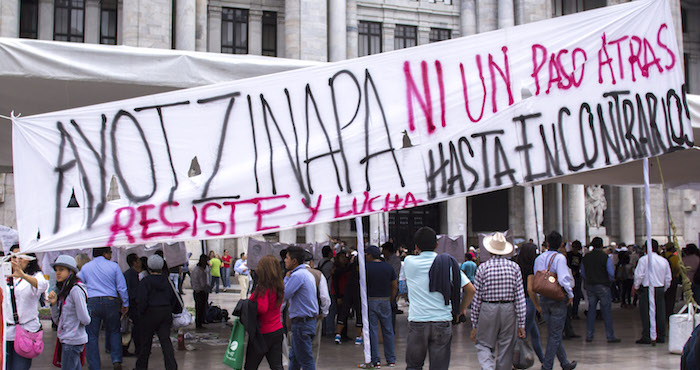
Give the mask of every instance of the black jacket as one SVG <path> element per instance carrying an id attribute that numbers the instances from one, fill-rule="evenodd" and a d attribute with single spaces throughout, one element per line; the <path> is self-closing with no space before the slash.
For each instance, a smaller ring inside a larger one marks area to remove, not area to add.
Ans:
<path id="1" fill-rule="evenodd" d="M 256 353 L 266 353 L 268 349 L 266 342 L 261 332 L 260 324 L 257 318 L 258 313 L 257 310 L 257 303 L 248 299 L 243 300 L 239 300 L 233 312 L 233 316 L 239 316 L 242 323 L 249 336 L 249 345 L 253 348 Z"/>
<path id="2" fill-rule="evenodd" d="M 152 274 L 147 276 L 139 283 L 137 299 L 137 306 L 140 314 L 143 315 L 150 306 L 172 306 L 172 313 L 181 313 L 183 309 L 178 300 L 171 284 L 166 275 Z"/>
<path id="3" fill-rule="evenodd" d="M 459 265 L 457 261 L 453 257 L 448 254 L 443 253 L 436 257 L 429 271 L 429 292 L 438 292 L 442 294 L 444 298 L 445 306 L 451 303 L 453 320 L 457 320 L 460 314 L 461 294 L 461 281 Z"/>

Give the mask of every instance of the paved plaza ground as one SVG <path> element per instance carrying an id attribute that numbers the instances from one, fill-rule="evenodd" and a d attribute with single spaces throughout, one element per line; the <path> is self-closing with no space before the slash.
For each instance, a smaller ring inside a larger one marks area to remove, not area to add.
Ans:
<path id="1" fill-rule="evenodd" d="M 648 345 L 638 345 L 634 343 L 640 336 L 641 326 L 638 309 L 622 309 L 615 303 L 613 314 L 615 334 L 623 340 L 619 344 L 608 344 L 605 337 L 603 322 L 597 321 L 596 336 L 592 343 L 585 343 L 585 320 L 577 320 L 573 322 L 576 333 L 583 336 L 581 338 L 564 342 L 569 359 L 578 361 L 578 369 L 679 369 L 680 356 L 668 353 L 667 345 L 652 346 Z M 230 334 L 230 328 L 221 324 L 208 324 L 204 330 L 195 330 L 193 326 L 185 330 L 190 338 L 186 342 L 192 350 L 174 352 L 180 369 L 231 369 L 222 364 L 223 353 Z M 323 338 L 320 358 L 317 363 L 319 369 L 354 369 L 358 363 L 363 362 L 362 347 L 349 342 L 338 345 L 334 344 L 332 338 Z M 479 369 L 475 347 L 468 337 L 470 324 L 461 324 L 454 329 L 450 369 Z M 34 360 L 32 369 L 42 370 L 55 369 L 51 364 L 56 333 L 51 328 L 49 321 L 44 321 L 46 347 L 43 354 Z M 397 368 L 405 368 L 405 362 L 408 306 L 401 307 L 406 313 L 397 317 L 397 338 L 396 342 Z M 230 292 L 211 295 L 209 300 L 231 312 L 239 298 L 239 294 Z M 164 369 L 163 358 L 159 345 L 154 340 L 154 346 L 149 363 L 151 369 Z M 185 288 L 186 294 L 183 298 L 186 306 L 194 307 L 192 291 Z M 111 370 L 109 355 L 102 350 L 102 369 Z M 132 369 L 135 363 L 135 357 L 124 358 L 124 369 Z M 540 326 L 543 344 L 546 340 L 546 327 Z M 100 347 L 104 349 L 104 336 L 100 337 Z M 270 369 L 264 360 L 260 369 Z M 555 362 L 555 369 L 560 369 L 559 364 Z M 538 361 L 533 369 L 539 369 Z M 178 343 L 173 343 L 176 349 Z"/>

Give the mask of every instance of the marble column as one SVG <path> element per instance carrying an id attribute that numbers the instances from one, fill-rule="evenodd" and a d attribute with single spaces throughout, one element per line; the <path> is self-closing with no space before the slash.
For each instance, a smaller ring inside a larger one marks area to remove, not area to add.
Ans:
<path id="1" fill-rule="evenodd" d="M 381 52 L 394 51 L 394 45 L 395 31 L 396 25 L 392 23 L 382 23 L 382 43 L 381 48 L 382 48 Z"/>
<path id="2" fill-rule="evenodd" d="M 562 184 L 556 183 L 552 184 L 553 194 L 553 209 L 555 220 L 555 230 L 561 233 L 564 231 L 564 226 L 563 228 L 564 220 L 563 209 Z"/>
<path id="3" fill-rule="evenodd" d="M 219 6 L 209 5 L 208 8 L 208 52 L 221 53 L 221 38 L 222 16 L 222 8 Z"/>
<path id="4" fill-rule="evenodd" d="M 284 230 L 279 232 L 279 242 L 281 243 L 292 244 L 296 244 L 297 242 L 297 234 L 296 229 L 292 229 L 288 230 Z"/>
<path id="5" fill-rule="evenodd" d="M 477 29 L 478 33 L 481 33 L 494 30 L 498 28 L 498 13 L 497 0 L 475 0 L 479 2 L 476 8 Z"/>
<path id="6" fill-rule="evenodd" d="M 207 40 L 208 36 L 207 21 L 207 6 L 208 0 L 196 0 L 195 21 L 195 51 L 207 51 Z"/>
<path id="7" fill-rule="evenodd" d="M 566 194 L 568 202 L 567 212 L 568 216 L 567 234 L 570 241 L 578 240 L 585 244 L 586 242 L 586 230 L 585 207 L 585 196 L 584 185 L 580 185 L 567 185 L 567 194 Z"/>
<path id="8" fill-rule="evenodd" d="M 314 226 L 314 238 L 316 242 L 324 243 L 329 242 L 331 233 L 331 223 L 321 223 L 323 224 L 318 224 Z M 307 231 L 308 233 L 308 228 Z"/>
<path id="9" fill-rule="evenodd" d="M 257 9 L 250 9 L 249 12 L 248 53 L 252 55 L 262 55 L 262 11 Z"/>
<path id="10" fill-rule="evenodd" d="M 101 21 L 100 19 L 101 15 L 100 8 L 100 4 L 98 0 L 87 0 L 85 3 L 84 32 L 84 43 L 97 44 L 100 42 L 100 27 Z"/>
<path id="11" fill-rule="evenodd" d="M 13 0 L 4 0 L 0 2 L 0 37 L 8 37 L 17 38 L 19 35 L 19 1 Z"/>
<path id="12" fill-rule="evenodd" d="M 476 0 L 461 0 L 460 17 L 460 31 L 462 36 L 466 36 L 475 34 L 477 30 L 476 13 Z"/>
<path id="13" fill-rule="evenodd" d="M 347 12 L 346 0 L 328 0 L 328 45 L 329 61 L 332 62 L 344 60 L 346 59 L 347 47 L 347 28 L 346 24 Z"/>
<path id="14" fill-rule="evenodd" d="M 316 241 L 315 238 L 315 225 L 307 225 L 305 228 L 305 243 L 310 244 L 314 243 Z"/>
<path id="15" fill-rule="evenodd" d="M 327 17 L 328 17 L 326 0 L 285 0 L 285 55 L 287 58 L 319 61 L 328 61 L 328 52 Z"/>
<path id="16" fill-rule="evenodd" d="M 523 214 L 525 234 L 525 239 L 533 239 L 534 243 L 538 244 L 543 241 L 543 216 L 542 193 L 542 185 L 537 185 L 535 186 L 524 186 L 523 189 L 524 198 L 523 203 Z"/>
<path id="17" fill-rule="evenodd" d="M 357 9 L 357 5 L 356 0 L 347 0 L 346 15 L 346 34 L 347 38 L 346 45 L 346 55 L 347 59 L 357 58 L 358 54 L 358 30 Z"/>
<path id="18" fill-rule="evenodd" d="M 513 0 L 498 0 L 498 14 L 498 28 L 500 29 L 510 27 L 514 25 L 514 5 Z"/>
<path id="19" fill-rule="evenodd" d="M 447 200 L 447 236 L 453 237 L 462 236 L 466 247 L 467 239 L 467 197 L 456 198 Z"/>
<path id="20" fill-rule="evenodd" d="M 175 37 L 175 45 L 178 50 L 185 50 L 194 51 L 196 44 L 196 5 L 197 7 L 196 0 L 173 0 L 176 1 Z"/>
<path id="21" fill-rule="evenodd" d="M 38 38 L 42 40 L 53 40 L 54 24 L 54 7 L 53 0 L 39 0 L 38 7 L 39 14 L 38 17 Z M 18 24 L 16 30 L 18 31 Z M 19 20 L 17 17 L 17 23 Z M 17 10 L 17 15 L 19 12 Z"/>
<path id="22" fill-rule="evenodd" d="M 619 195 L 619 206 L 618 210 L 619 212 L 620 242 L 628 244 L 633 244 L 635 241 L 634 208 L 634 202 L 633 189 L 630 187 L 618 187 Z"/>

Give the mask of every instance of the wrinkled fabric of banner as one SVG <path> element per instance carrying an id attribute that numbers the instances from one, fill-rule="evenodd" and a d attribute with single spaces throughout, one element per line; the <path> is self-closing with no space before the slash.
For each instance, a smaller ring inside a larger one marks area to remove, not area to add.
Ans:
<path id="1" fill-rule="evenodd" d="M 13 139 L 18 226 L 23 251 L 41 251 L 252 235 L 417 206 L 614 165 L 692 147 L 693 141 L 681 62 L 668 1 L 637 1 L 462 38 L 272 75 L 15 119 Z"/>

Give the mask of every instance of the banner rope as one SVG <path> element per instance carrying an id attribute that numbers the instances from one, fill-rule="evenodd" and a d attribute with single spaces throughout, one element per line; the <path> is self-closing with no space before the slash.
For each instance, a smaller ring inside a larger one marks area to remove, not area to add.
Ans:
<path id="1" fill-rule="evenodd" d="M 692 291 L 692 283 L 687 275 L 688 268 L 685 265 L 681 257 L 682 253 L 680 249 L 677 234 L 677 229 L 674 223 L 671 213 L 664 179 L 660 161 L 657 155 L 656 160 L 661 181 L 662 189 L 664 192 L 667 213 L 672 233 L 672 240 L 675 252 L 679 258 L 679 262 L 683 293 L 685 298 L 686 305 L 692 304 L 692 307 L 698 307 L 698 303 L 694 299 Z"/>

